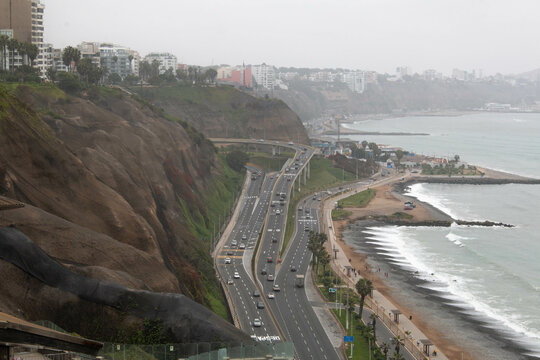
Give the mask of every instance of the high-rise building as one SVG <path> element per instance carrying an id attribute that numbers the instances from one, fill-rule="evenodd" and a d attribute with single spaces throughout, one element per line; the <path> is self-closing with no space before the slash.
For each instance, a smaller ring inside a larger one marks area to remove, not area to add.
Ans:
<path id="1" fill-rule="evenodd" d="M 363 93 L 365 89 L 365 75 L 363 71 L 351 71 L 343 74 L 343 80 L 347 85 L 351 91 L 358 93 Z"/>
<path id="2" fill-rule="evenodd" d="M 8 30 L 12 30 L 12 36 L 19 41 L 24 42 L 31 43 L 37 46 L 38 50 L 38 54 L 36 58 L 35 67 L 39 68 L 42 77 L 46 70 L 44 63 L 47 63 L 44 60 L 46 48 L 43 44 L 44 30 L 43 18 L 45 6 L 40 0 L 0 0 L 0 29 Z"/>
<path id="3" fill-rule="evenodd" d="M 256 84 L 266 89 L 272 90 L 274 88 L 275 74 L 275 70 L 273 66 L 267 65 L 264 63 L 260 65 L 252 65 L 251 68 L 253 78 Z"/>
<path id="4" fill-rule="evenodd" d="M 168 53 L 151 53 L 145 56 L 144 60 L 150 64 L 154 61 L 159 61 L 159 73 L 162 74 L 166 72 L 167 70 L 172 69 L 173 75 L 178 66 L 177 59 L 175 55 Z"/>

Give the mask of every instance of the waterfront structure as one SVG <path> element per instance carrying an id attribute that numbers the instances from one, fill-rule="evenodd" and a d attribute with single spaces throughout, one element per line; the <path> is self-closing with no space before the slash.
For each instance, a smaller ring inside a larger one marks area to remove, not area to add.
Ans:
<path id="1" fill-rule="evenodd" d="M 252 73 L 254 82 L 259 86 L 269 90 L 271 90 L 274 88 L 275 76 L 275 70 L 273 66 L 264 64 L 258 65 L 252 65 L 251 68 Z"/>
<path id="2" fill-rule="evenodd" d="M 165 52 L 157 53 L 159 52 L 154 52 L 149 54 L 144 57 L 144 61 L 152 65 L 153 61 L 159 61 L 159 73 L 164 74 L 167 70 L 171 69 L 174 73 L 178 67 L 178 62 L 176 56 L 170 53 Z"/>

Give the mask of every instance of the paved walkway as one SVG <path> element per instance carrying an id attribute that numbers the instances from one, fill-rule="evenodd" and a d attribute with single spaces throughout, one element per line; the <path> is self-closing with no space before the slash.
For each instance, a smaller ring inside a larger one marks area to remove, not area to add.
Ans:
<path id="1" fill-rule="evenodd" d="M 391 311 L 398 308 L 379 292 L 374 290 L 372 299 L 367 296 L 365 305 L 378 315 L 380 321 L 384 323 L 394 335 L 398 335 L 402 338 L 406 339 L 405 346 L 416 360 L 425 358 L 446 360 L 447 358 L 439 349 L 435 344 L 430 347 L 430 355 L 422 354 L 423 347 L 420 341 L 427 338 L 414 324 L 405 314 L 399 316 L 399 323 L 394 322 L 394 317 Z M 330 199 L 324 202 L 323 209 L 323 223 L 324 229 L 328 236 L 329 253 L 333 256 L 331 249 L 338 249 L 337 256 L 331 263 L 333 270 L 337 272 L 345 282 L 349 286 L 354 289 L 358 280 L 362 278 L 358 273 L 346 270 L 350 266 L 348 258 L 346 257 L 340 244 L 336 239 L 331 218 L 331 212 L 334 207 L 334 203 L 353 194 L 357 191 L 363 191 L 369 187 L 365 185 L 356 185 L 346 192 Z M 389 183 L 404 176 L 398 174 L 388 178 L 374 182 L 370 186 L 376 186 Z M 437 351 L 437 356 L 431 356 L 435 348 Z"/>

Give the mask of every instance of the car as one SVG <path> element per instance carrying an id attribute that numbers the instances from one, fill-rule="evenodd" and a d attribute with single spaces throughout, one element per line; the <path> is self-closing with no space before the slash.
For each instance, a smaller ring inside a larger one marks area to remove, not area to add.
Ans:
<path id="1" fill-rule="evenodd" d="M 262 301 L 258 301 L 257 304 L 257 308 L 260 309 L 264 309 L 265 307 L 264 302 Z"/>
<path id="2" fill-rule="evenodd" d="M 305 218 L 306 219 L 311 219 L 311 216 L 310 215 L 306 215 Z"/>
<path id="3" fill-rule="evenodd" d="M 296 272 L 297 270 L 295 266 L 293 264 L 290 268 L 291 273 L 292 272 Z"/>
<path id="4" fill-rule="evenodd" d="M 253 327 L 260 327 L 262 326 L 262 322 L 259 318 L 255 318 L 253 321 Z"/>
<path id="5" fill-rule="evenodd" d="M 246 245 L 244 243 L 240 243 L 239 248 L 240 249 L 245 249 Z"/>
<path id="6" fill-rule="evenodd" d="M 302 211 L 302 207 L 299 207 L 298 210 L 300 213 Z"/>
<path id="7" fill-rule="evenodd" d="M 268 274 L 267 279 L 267 281 L 273 281 L 274 279 L 274 278 L 273 274 Z"/>
<path id="8" fill-rule="evenodd" d="M 313 196 L 312 200 L 316 200 L 316 196 Z"/>
<path id="9" fill-rule="evenodd" d="M 234 251 L 230 250 L 227 250 L 226 254 L 229 256 L 234 255 Z"/>
<path id="10" fill-rule="evenodd" d="M 232 285 L 233 284 L 233 280 L 232 279 L 228 279 L 227 282 L 228 285 Z"/>
<path id="11" fill-rule="evenodd" d="M 243 234 L 245 235 L 242 235 L 242 240 L 247 240 L 247 235 Z"/>
<path id="12" fill-rule="evenodd" d="M 276 231 L 274 232 L 279 232 L 282 230 L 278 228 L 274 230 Z"/>
<path id="13" fill-rule="evenodd" d="M 272 263 L 273 262 L 273 258 L 271 257 L 267 257 L 267 263 Z"/>
<path id="14" fill-rule="evenodd" d="M 261 270 L 261 274 L 264 275 L 268 274 L 267 273 L 267 269 L 265 268 L 264 268 Z"/>
<path id="15" fill-rule="evenodd" d="M 285 205 L 285 201 L 284 200 L 280 200 L 280 205 L 283 206 Z"/>
<path id="16" fill-rule="evenodd" d="M 229 257 L 225 258 L 225 264 L 231 264 L 231 259 L 232 258 Z"/>
<path id="17" fill-rule="evenodd" d="M 277 209 L 276 211 L 276 215 L 280 215 L 281 213 L 280 209 Z"/>
<path id="18" fill-rule="evenodd" d="M 253 293 L 253 297 L 260 297 L 260 294 L 258 290 L 254 290 Z"/>
<path id="19" fill-rule="evenodd" d="M 237 272 L 235 272 L 233 276 L 235 279 L 239 279 L 240 277 L 239 273 Z"/>
<path id="20" fill-rule="evenodd" d="M 231 242 L 231 246 L 234 246 L 232 247 L 237 246 L 237 244 L 238 244 L 236 240 L 232 240 Z"/>
<path id="21" fill-rule="evenodd" d="M 279 292 L 280 290 L 280 289 L 279 285 L 275 284 L 274 284 L 272 289 L 273 289 L 274 292 Z"/>
<path id="22" fill-rule="evenodd" d="M 304 230 L 304 231 L 308 232 L 306 231 L 310 231 L 310 228 L 309 227 L 305 227 Z"/>
<path id="23" fill-rule="evenodd" d="M 259 139 L 259 142 L 264 142 L 264 139 Z"/>
<path id="24" fill-rule="evenodd" d="M 276 238 L 272 238 L 272 243 L 277 243 L 278 240 Z"/>
<path id="25" fill-rule="evenodd" d="M 269 292 L 271 293 L 267 293 L 269 294 L 267 295 L 269 299 L 274 299 L 275 298 L 275 294 L 273 292 Z"/>

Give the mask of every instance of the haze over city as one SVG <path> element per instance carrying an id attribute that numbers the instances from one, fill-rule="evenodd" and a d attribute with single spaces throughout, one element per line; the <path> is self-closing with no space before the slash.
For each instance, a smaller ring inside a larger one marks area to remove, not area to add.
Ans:
<path id="1" fill-rule="evenodd" d="M 181 63 L 208 65 L 214 64 L 269 63 L 278 66 L 363 69 L 392 74 L 398 66 L 407 66 L 420 73 L 426 69 L 435 69 L 449 75 L 453 68 L 480 69 L 487 75 L 520 73 L 538 68 L 540 61 L 540 47 L 535 45 L 540 28 L 537 16 L 540 12 L 540 3 L 532 0 L 511 1 L 497 0 L 490 1 L 474 0 L 432 1 L 426 0 L 344 1 L 271 0 L 257 1 L 241 0 L 229 2 L 211 0 L 189 1 L 162 0 L 152 1 L 132 0 L 113 1 L 99 0 L 90 1 L 48 0 L 45 18 L 47 25 L 45 40 L 61 47 L 78 44 L 83 41 L 99 41 L 119 43 L 138 50 L 142 54 L 154 51 L 167 51 L 176 55 Z"/>

